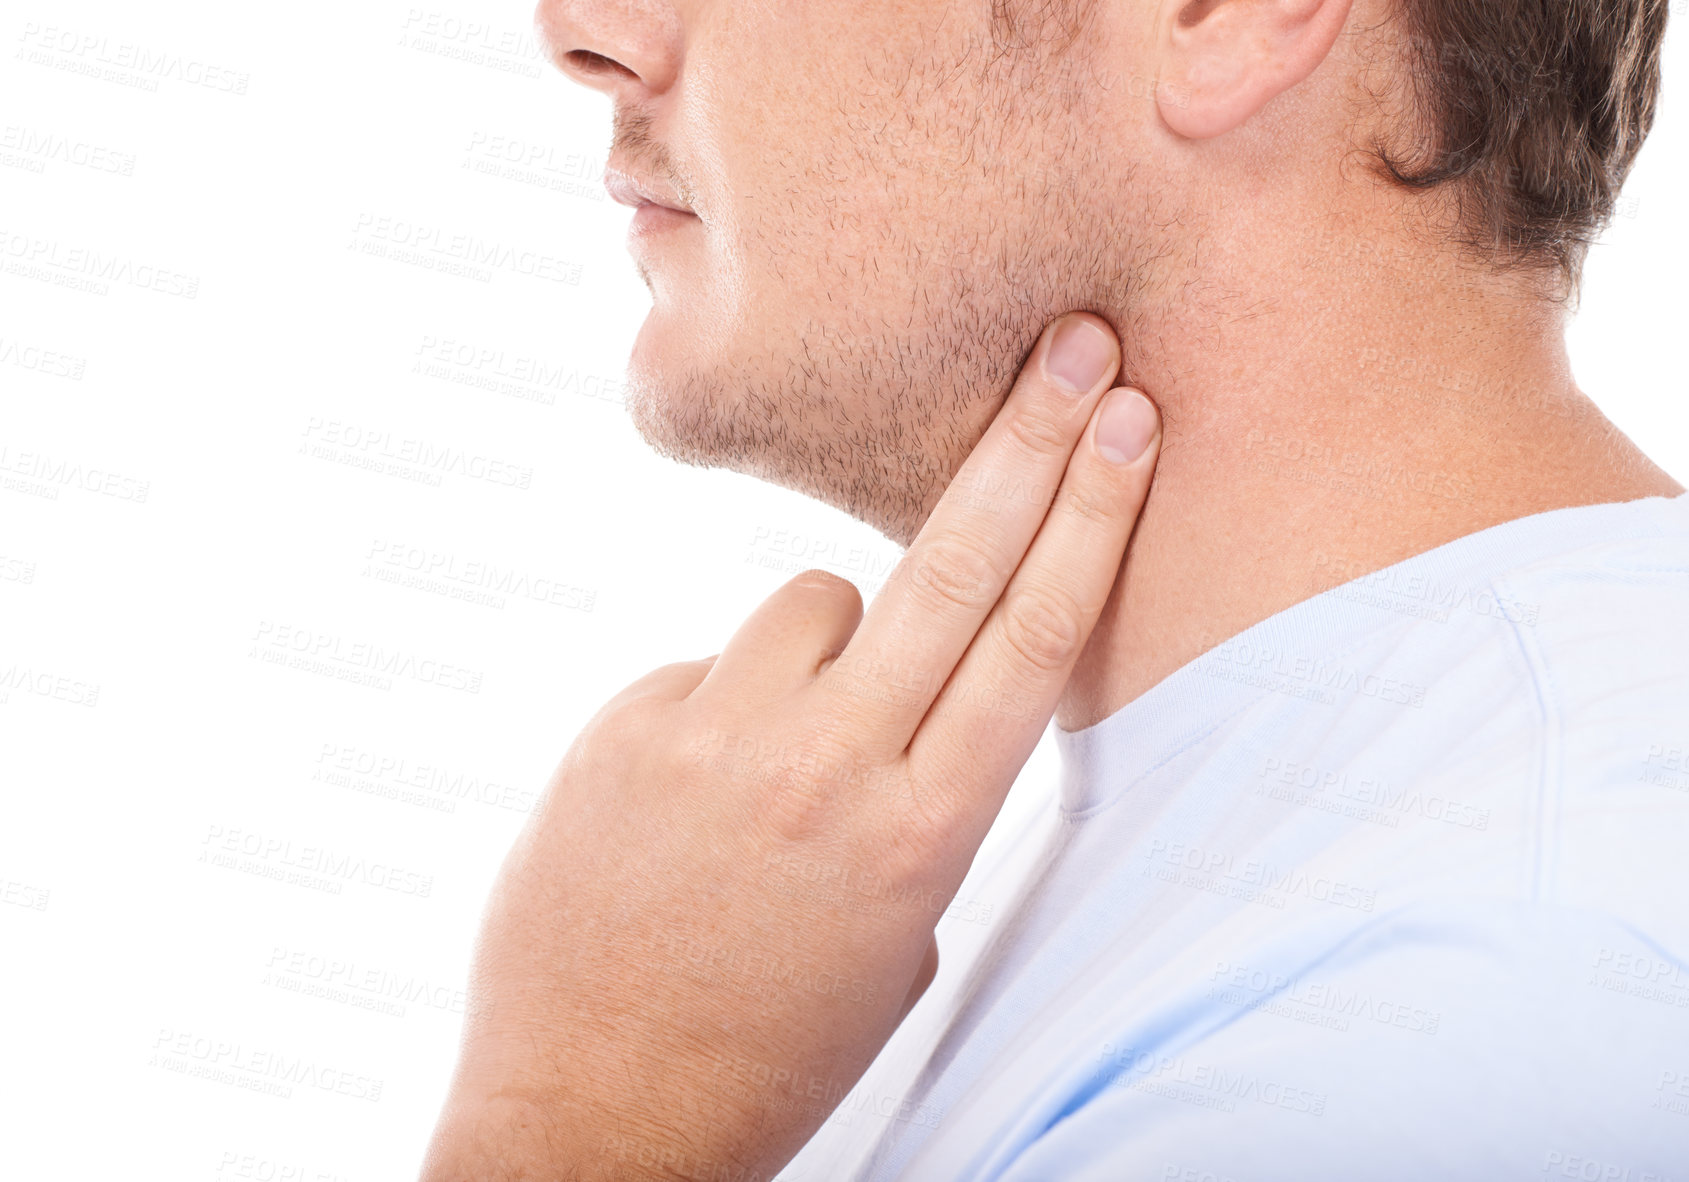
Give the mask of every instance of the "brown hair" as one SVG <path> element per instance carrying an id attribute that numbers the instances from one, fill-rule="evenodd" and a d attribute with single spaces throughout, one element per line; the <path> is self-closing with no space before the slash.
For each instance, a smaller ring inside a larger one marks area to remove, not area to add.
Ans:
<path id="1" fill-rule="evenodd" d="M 1558 268 L 1574 293 L 1587 249 L 1612 216 L 1618 192 L 1654 119 L 1660 80 L 1660 58 L 1669 0 L 1398 0 L 1411 86 L 1411 123 L 1420 129 L 1406 153 L 1379 142 L 1373 146 L 1382 169 L 1394 182 L 1422 190 L 1446 186 L 1461 241 L 1506 266 Z"/>

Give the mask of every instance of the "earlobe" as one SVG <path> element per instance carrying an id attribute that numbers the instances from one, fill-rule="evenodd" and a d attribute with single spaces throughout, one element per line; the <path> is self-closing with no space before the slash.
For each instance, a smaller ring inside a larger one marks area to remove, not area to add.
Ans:
<path id="1" fill-rule="evenodd" d="M 1332 49 L 1350 11 L 1352 0 L 1166 0 L 1161 13 L 1161 70 L 1157 90 L 1157 106 L 1168 128 L 1184 138 L 1201 139 L 1219 136 L 1243 124 L 1275 97 L 1310 76 Z"/>

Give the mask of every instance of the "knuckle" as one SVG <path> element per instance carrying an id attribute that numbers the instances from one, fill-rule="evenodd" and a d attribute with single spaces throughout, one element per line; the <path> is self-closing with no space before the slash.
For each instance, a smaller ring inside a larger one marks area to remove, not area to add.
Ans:
<path id="1" fill-rule="evenodd" d="M 1011 438 L 1023 449 L 1041 456 L 1060 454 L 1070 451 L 1075 441 L 1064 422 L 1046 409 L 1023 404 L 1020 408 L 1009 417 L 1007 429 Z"/>
<path id="2" fill-rule="evenodd" d="M 889 827 L 876 844 L 877 875 L 892 886 L 891 896 L 908 904 L 914 902 L 907 885 L 921 882 L 931 871 L 932 867 L 941 863 L 948 850 L 947 827 L 942 820 L 918 813 L 899 816 L 899 823 Z"/>
<path id="3" fill-rule="evenodd" d="M 1004 639 L 1020 659 L 1043 672 L 1059 671 L 1078 656 L 1083 640 L 1082 611 L 1069 595 L 1053 588 L 1023 588 L 1005 601 L 1001 626 Z"/>
<path id="4" fill-rule="evenodd" d="M 979 609 L 993 600 L 998 578 L 996 567 L 988 555 L 977 543 L 959 538 L 934 539 L 934 543 L 923 554 L 918 555 L 910 573 L 912 586 L 943 608 L 958 608 L 971 611 Z"/>
<path id="5" fill-rule="evenodd" d="M 592 720 L 590 726 L 593 747 L 605 751 L 639 750 L 649 745 L 652 734 L 661 733 L 657 715 L 663 713 L 667 703 L 651 698 L 638 697 L 627 699 L 603 711 Z"/>
<path id="6" fill-rule="evenodd" d="M 757 779 L 761 794 L 759 812 L 771 832 L 784 842 L 802 842 L 820 837 L 834 815 L 838 800 L 864 773 L 848 744 L 826 732 L 818 731 L 785 741 L 769 763 L 759 769 Z"/>
<path id="7" fill-rule="evenodd" d="M 901 810 L 893 833 L 888 841 L 888 863 L 914 873 L 930 868 L 941 858 L 949 844 L 955 821 L 949 814 L 945 797 L 929 794 L 916 799 L 912 805 Z"/>
<path id="8" fill-rule="evenodd" d="M 953 856 L 956 833 L 966 824 L 972 793 L 954 791 L 955 785 L 950 783 L 918 785 L 906 781 L 897 807 L 886 811 L 873 828 L 873 851 L 882 877 L 893 883 L 914 882 L 929 878 L 934 868 L 944 864 Z"/>
<path id="9" fill-rule="evenodd" d="M 1126 507 L 1117 493 L 1111 495 L 1108 491 L 1098 488 L 1087 487 L 1081 482 L 1075 482 L 1068 487 L 1064 487 L 1056 502 L 1057 511 L 1088 522 L 1107 523 L 1126 517 Z"/>

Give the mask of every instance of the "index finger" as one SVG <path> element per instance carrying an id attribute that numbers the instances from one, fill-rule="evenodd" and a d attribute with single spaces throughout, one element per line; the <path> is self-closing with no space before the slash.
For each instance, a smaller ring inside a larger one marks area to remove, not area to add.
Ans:
<path id="1" fill-rule="evenodd" d="M 1042 333 L 1003 407 L 952 482 L 839 656 L 817 681 L 816 689 L 866 727 L 857 741 L 878 755 L 902 751 L 1012 577 L 1046 516 L 1074 448 L 1119 366 L 1119 347 L 1112 329 L 1094 313 L 1075 313 L 1061 318 Z"/>

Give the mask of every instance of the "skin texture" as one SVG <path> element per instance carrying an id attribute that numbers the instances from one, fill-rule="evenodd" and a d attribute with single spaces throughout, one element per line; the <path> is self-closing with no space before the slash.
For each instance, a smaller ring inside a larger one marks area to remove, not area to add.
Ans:
<path id="1" fill-rule="evenodd" d="M 1107 118 L 1089 58 L 1057 54 L 1071 30 L 992 20 L 988 5 L 886 3 L 734 4 L 684 6 L 683 29 L 629 59 L 659 80 L 685 64 L 661 95 L 604 67 L 590 69 L 596 83 L 650 98 L 620 106 L 611 158 L 631 171 L 662 176 L 689 199 L 701 219 L 635 256 L 654 301 L 630 359 L 628 389 L 632 420 L 653 448 L 674 458 L 753 474 L 835 504 L 906 546 L 996 411 L 1034 341 L 1052 316 L 1070 309 L 1125 309 L 1148 255 L 1120 267 L 1135 249 L 1120 233 L 1118 210 L 1130 200 L 1142 219 L 1176 217 L 1178 204 L 1164 195 L 1147 204 L 1084 129 Z M 568 17 L 586 18 L 585 6 L 547 4 L 539 15 L 557 47 L 569 43 Z M 780 70 L 746 68 L 765 53 L 786 63 Z M 1152 115 L 1141 77 L 1134 106 Z"/>
<path id="2" fill-rule="evenodd" d="M 1392 189 L 1368 169 L 1365 144 L 1409 133 L 1388 0 L 1083 0 L 1073 5 L 974 0 L 543 0 L 537 17 L 561 69 L 613 99 L 616 167 L 691 212 L 630 243 L 654 300 L 630 361 L 633 421 L 660 452 L 757 475 L 827 500 L 911 548 L 867 614 L 842 580 L 810 572 L 771 596 L 713 660 L 661 668 L 614 698 L 577 739 L 501 874 L 482 929 L 459 1068 L 423 1173 L 426 1180 L 770 1176 L 822 1122 L 932 978 L 933 928 L 1049 718 L 1070 731 L 1100 720 L 1212 645 L 1298 600 L 1474 530 L 1550 508 L 1681 492 L 1578 391 L 1564 354 L 1564 310 L 1547 270 L 1501 269 L 1454 246 L 1449 196 Z M 1087 433 L 1095 402 L 1115 375 L 1153 397 L 1161 426 L 1144 459 L 1121 469 L 1104 464 Z M 1039 334 L 1073 309 L 1112 329 L 1108 370 L 1080 401 L 1050 388 Z M 854 889 L 819 898 L 793 886 L 815 867 Z"/>
<path id="3" fill-rule="evenodd" d="M 1453 193 L 1403 190 L 1378 176 L 1370 145 L 1415 142 L 1393 0 L 921 0 L 814 0 L 797 7 L 746 0 L 541 0 L 537 19 L 560 69 L 609 96 L 616 128 L 610 162 L 678 190 L 699 218 L 632 249 L 654 298 L 628 366 L 631 417 L 662 454 L 759 476 L 838 506 L 906 546 L 990 419 L 1043 324 L 1065 310 L 1093 310 L 1120 334 L 1123 377 L 1152 394 L 1167 420 L 1168 445 L 1126 575 L 1055 717 L 1069 731 L 1097 722 L 1217 642 L 1308 596 L 1481 528 L 1547 509 L 1681 491 L 1603 418 L 1575 384 L 1564 349 L 1565 305 L 1551 269 L 1501 269 L 1457 246 Z"/>
<path id="4" fill-rule="evenodd" d="M 768 1177 L 790 1158 L 844 1096 L 931 980 L 937 965 L 933 931 L 1042 730 L 1107 595 L 1155 465 L 1160 421 L 1141 393 L 1108 389 L 1119 359 L 1113 335 L 1092 319 L 1095 364 L 1076 391 L 1051 381 L 1042 350 L 868 613 L 851 583 L 820 571 L 799 575 L 758 608 L 715 658 L 659 668 L 613 697 L 577 738 L 500 873 L 477 949 L 462 1059 L 423 1174 L 431 1182 L 537 1178 Z"/>

